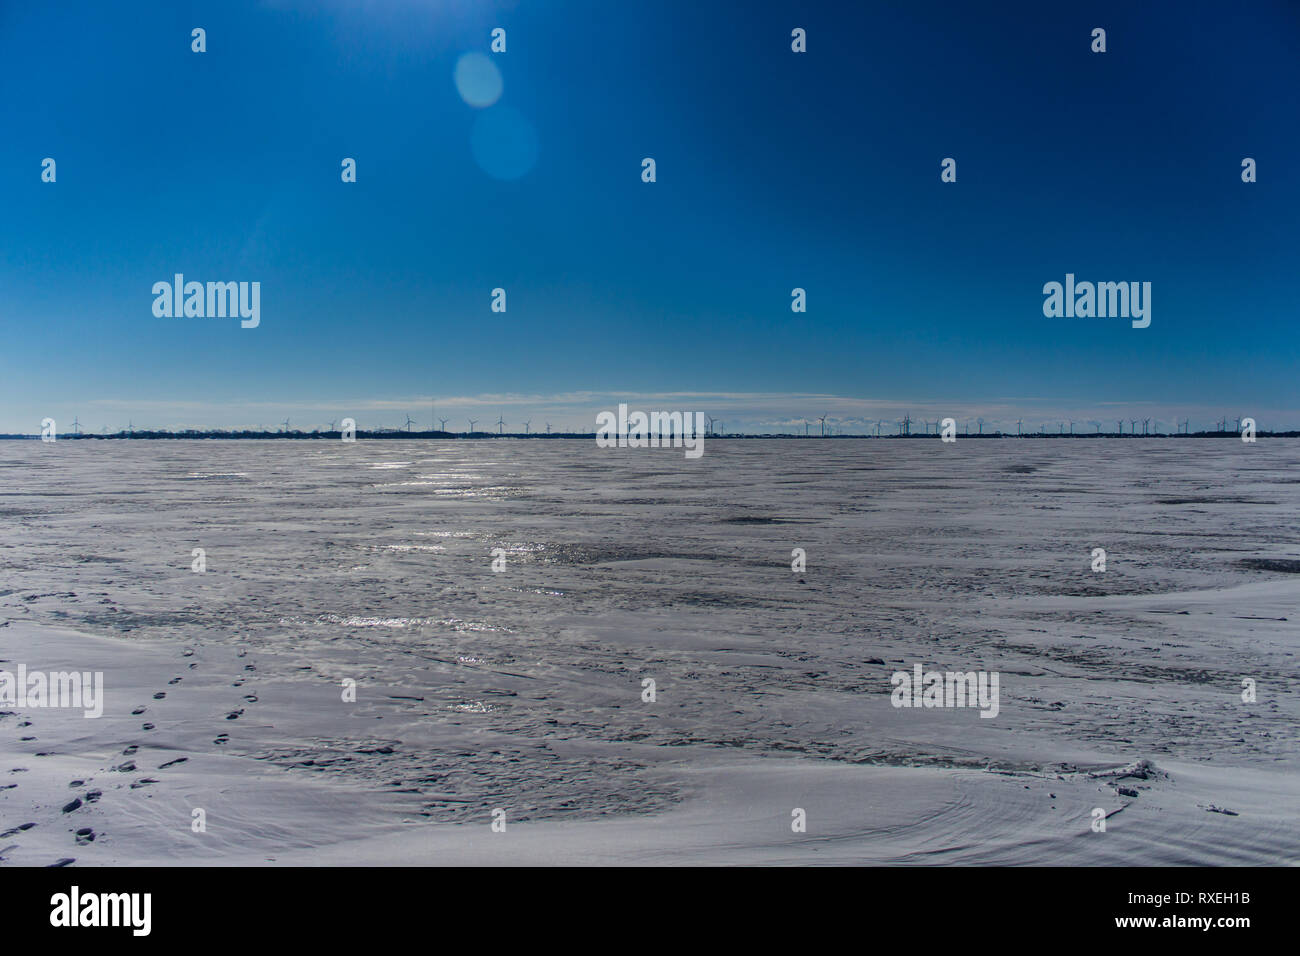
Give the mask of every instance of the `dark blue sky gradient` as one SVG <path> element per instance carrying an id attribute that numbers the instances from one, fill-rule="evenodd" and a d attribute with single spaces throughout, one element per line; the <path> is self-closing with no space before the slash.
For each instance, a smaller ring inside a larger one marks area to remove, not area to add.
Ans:
<path id="1" fill-rule="evenodd" d="M 45 413 L 116 426 L 118 410 L 161 423 L 247 424 L 223 405 L 494 394 L 821 393 L 902 401 L 1008 402 L 1085 409 L 1115 402 L 1225 405 L 1224 412 L 1267 408 L 1299 425 L 1297 291 L 1300 209 L 1300 3 L 1105 3 L 479 2 L 227 3 L 0 4 L 0 431 L 35 431 Z M 487 49 L 494 26 L 509 31 L 499 110 L 513 109 L 537 131 L 537 163 L 518 181 L 498 181 L 481 170 L 469 145 L 476 117 L 451 80 L 458 56 Z M 150 286 L 178 271 L 189 279 L 261 281 L 261 328 L 244 331 L 232 320 L 154 318 Z M 1041 286 L 1070 272 L 1080 279 L 1152 282 L 1152 326 L 1140 331 L 1117 319 L 1044 319 Z M 507 288 L 509 312 L 489 312 L 490 289 Z M 790 53 L 792 27 L 807 28 L 809 53 Z M 940 159 L 957 158 L 958 183 L 939 182 Z M 339 182 L 342 157 L 358 159 L 358 183 Z M 1108 53 L 1089 52 L 1092 27 L 1107 28 Z M 792 287 L 808 289 L 808 313 L 790 313 Z M 1242 157 L 1259 161 L 1259 183 L 1240 182 Z M 189 30 L 205 27 L 209 52 L 191 54 Z M 640 182 L 641 157 L 657 159 L 658 183 Z M 58 160 L 58 183 L 39 181 L 44 156 Z"/>

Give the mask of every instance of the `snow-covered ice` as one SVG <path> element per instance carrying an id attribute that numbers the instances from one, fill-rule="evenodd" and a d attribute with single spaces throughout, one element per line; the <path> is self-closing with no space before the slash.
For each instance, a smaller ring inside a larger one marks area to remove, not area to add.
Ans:
<path id="1" fill-rule="evenodd" d="M 0 442 L 0 669 L 104 671 L 106 714 L 0 706 L 0 862 L 25 865 L 143 863 L 753 863 L 1274 864 L 1300 861 L 1300 630 L 1300 441 L 1227 439 L 832 440 L 710 441 L 697 461 L 672 450 L 598 449 L 592 441 L 82 441 Z M 890 675 L 914 666 L 1000 674 L 1000 710 L 893 708 Z M 792 549 L 807 551 L 807 571 L 791 573 Z M 1107 550 L 1106 572 L 1091 571 L 1093 548 Z M 807 832 L 791 830 L 793 809 L 806 811 Z M 642 702 L 642 679 L 655 680 L 657 700 Z M 205 550 L 206 573 L 191 571 L 194 548 Z M 194 809 L 205 811 L 206 833 L 191 831 Z M 343 701 L 343 681 L 356 680 L 356 703 Z M 505 810 L 506 832 L 491 830 L 495 808 Z M 1094 809 L 1107 814 L 1105 833 L 1092 831 Z M 1244 679 L 1255 681 L 1256 702 L 1242 701 Z"/>

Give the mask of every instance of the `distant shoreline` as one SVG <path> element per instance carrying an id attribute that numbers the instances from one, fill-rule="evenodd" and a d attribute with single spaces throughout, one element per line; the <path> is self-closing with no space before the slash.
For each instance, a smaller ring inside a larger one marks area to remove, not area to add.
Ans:
<path id="1" fill-rule="evenodd" d="M 341 432 L 308 432 L 198 431 L 169 432 L 163 431 L 137 431 L 102 434 L 63 434 L 57 440 L 340 440 Z M 597 433 L 495 433 L 483 432 L 463 433 L 435 431 L 359 431 L 355 433 L 356 440 L 487 440 L 502 439 L 555 440 L 594 440 Z M 1060 439 L 1087 440 L 1111 438 L 1136 439 L 1240 438 L 1239 433 L 1232 431 L 1200 431 L 1193 433 L 1154 433 L 1139 435 L 1111 432 L 1075 433 L 1012 433 L 958 434 L 958 440 L 1021 439 Z M 829 440 L 938 440 L 940 436 L 934 434 L 882 435 L 855 434 L 816 436 L 764 433 L 727 433 L 701 436 L 710 440 L 789 440 L 806 441 Z M 1258 431 L 1257 438 L 1300 438 L 1300 431 Z M 40 434 L 0 434 L 0 441 L 41 440 Z"/>

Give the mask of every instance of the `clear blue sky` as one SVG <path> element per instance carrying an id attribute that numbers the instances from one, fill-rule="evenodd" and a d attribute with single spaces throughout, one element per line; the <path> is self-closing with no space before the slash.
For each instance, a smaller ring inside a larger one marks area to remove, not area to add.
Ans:
<path id="1" fill-rule="evenodd" d="M 1116 418 L 1109 409 L 1254 414 L 1266 425 L 1300 425 L 1297 277 L 1300 273 L 1300 4 L 1273 0 L 1248 3 L 883 3 L 378 0 L 372 2 L 0 3 L 0 431 L 36 431 L 44 415 L 91 426 L 273 423 L 288 415 L 305 426 L 352 414 L 365 426 L 445 413 L 520 422 L 532 412 L 591 427 L 591 409 L 621 398 L 720 414 L 759 427 L 837 408 L 842 422 L 950 407 L 971 415 Z M 1137 331 L 1122 319 L 1045 319 L 1041 286 L 1070 272 L 1082 279 L 1152 282 L 1152 326 Z M 260 281 L 261 327 L 247 331 L 230 319 L 155 318 L 151 286 L 179 271 L 189 279 Z M 490 56 L 504 82 L 499 100 L 483 109 L 467 104 L 452 77 L 463 53 L 488 53 L 492 27 L 507 29 L 507 53 Z M 939 182 L 941 158 L 957 159 L 958 183 Z M 790 52 L 791 28 L 807 29 L 808 53 Z M 1105 27 L 1109 52 L 1090 53 L 1090 31 Z M 807 314 L 789 311 L 794 286 L 808 290 Z M 489 312 L 492 288 L 507 289 L 508 312 Z M 341 158 L 357 159 L 358 182 L 340 182 Z M 1258 183 L 1240 182 L 1244 156 L 1258 160 Z M 191 53 L 191 28 L 207 30 L 207 53 Z M 657 159 L 657 183 L 640 182 L 645 156 Z M 57 183 L 40 182 L 45 156 L 57 160 Z"/>

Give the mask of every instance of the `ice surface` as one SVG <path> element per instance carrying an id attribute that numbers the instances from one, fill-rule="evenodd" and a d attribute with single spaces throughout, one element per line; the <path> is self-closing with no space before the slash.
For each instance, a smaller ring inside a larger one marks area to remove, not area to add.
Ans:
<path id="1" fill-rule="evenodd" d="M 0 860 L 22 864 L 140 862 L 716 862 L 1293 863 L 1300 859 L 1299 576 L 1300 442 L 1216 440 L 822 440 L 712 441 L 694 462 L 675 450 L 599 449 L 588 441 L 73 441 L 0 443 L 0 668 L 104 670 L 109 704 L 98 722 L 63 711 L 0 709 Z M 889 675 L 920 662 L 928 669 L 999 672 L 1000 711 L 892 708 Z M 1145 759 L 1157 769 L 1143 777 L 1105 773 Z M 62 805 L 97 788 L 103 796 L 64 815 Z M 792 808 L 807 809 L 808 833 L 790 831 Z M 192 808 L 207 810 L 208 832 L 190 832 Z M 807 550 L 807 572 L 791 573 L 791 549 Z M 1091 549 L 1106 548 L 1107 571 L 1091 572 Z M 1089 829 L 1096 807 L 1110 813 L 1105 834 Z M 192 548 L 205 549 L 207 573 L 191 572 Z M 641 702 L 642 678 L 656 680 L 657 702 Z M 1256 681 L 1258 702 L 1241 702 L 1243 678 Z M 357 703 L 341 700 L 342 680 L 357 680 Z M 507 833 L 489 829 L 496 807 L 506 810 Z M 506 571 L 492 572 L 494 548 L 505 549 Z M 90 826 L 97 839 L 76 845 L 75 830 Z"/>

